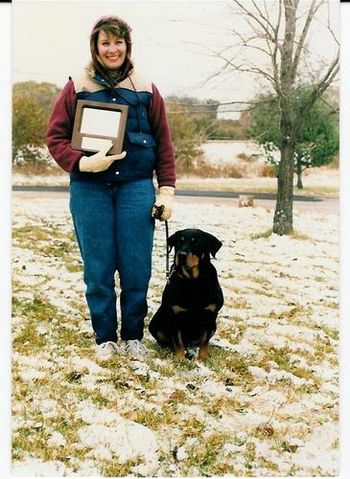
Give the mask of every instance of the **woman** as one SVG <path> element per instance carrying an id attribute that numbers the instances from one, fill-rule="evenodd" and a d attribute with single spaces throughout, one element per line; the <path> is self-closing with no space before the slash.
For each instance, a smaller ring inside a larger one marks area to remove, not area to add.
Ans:
<path id="1" fill-rule="evenodd" d="M 132 357 L 144 355 L 147 351 L 142 342 L 145 317 L 147 313 L 147 303 L 146 299 L 151 272 L 151 258 L 155 217 L 162 220 L 170 219 L 175 183 L 175 161 L 170 132 L 163 100 L 154 84 L 140 76 L 131 60 L 131 29 L 124 20 L 114 15 L 100 18 L 94 26 L 90 37 L 91 63 L 79 77 L 70 78 L 57 99 L 48 125 L 47 144 L 51 154 L 60 167 L 70 173 L 70 207 L 76 235 L 84 265 L 84 280 L 86 284 L 86 297 L 96 338 L 96 357 L 100 360 L 110 359 L 117 352 L 117 320 L 116 313 L 115 272 L 119 273 L 120 285 L 121 335 L 126 353 Z M 77 99 L 82 99 L 128 105 L 128 114 L 122 154 L 106 156 L 108 149 L 92 154 L 72 149 L 71 142 Z M 155 170 L 158 187 L 158 193 L 156 199 L 152 178 Z"/>

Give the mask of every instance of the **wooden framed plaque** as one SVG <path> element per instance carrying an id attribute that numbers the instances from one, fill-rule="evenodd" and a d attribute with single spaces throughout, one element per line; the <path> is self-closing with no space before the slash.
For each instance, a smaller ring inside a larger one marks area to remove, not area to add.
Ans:
<path id="1" fill-rule="evenodd" d="M 127 118 L 128 106 L 124 105 L 85 100 L 78 100 L 77 105 L 71 145 L 73 149 L 95 152 L 99 151 L 112 141 L 112 146 L 107 154 L 118 154 L 122 152 L 123 143 Z"/>

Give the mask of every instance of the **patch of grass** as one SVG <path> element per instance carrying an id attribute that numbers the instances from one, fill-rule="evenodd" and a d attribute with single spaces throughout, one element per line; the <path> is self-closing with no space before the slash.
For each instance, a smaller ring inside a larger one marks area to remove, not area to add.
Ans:
<path id="1" fill-rule="evenodd" d="M 226 443 L 230 440 L 231 436 L 230 434 L 223 432 L 213 432 L 204 436 L 197 436 L 197 441 L 187 449 L 188 457 L 186 468 L 183 472 L 186 474 L 192 467 L 199 469 L 200 476 L 220 476 L 220 475 L 232 473 L 232 466 L 228 465 L 222 457 L 222 449 L 225 443 Z"/>
<path id="2" fill-rule="evenodd" d="M 144 408 L 139 408 L 135 410 L 131 410 L 126 413 L 125 412 L 121 415 L 125 418 L 129 420 L 145 426 L 155 431 L 156 431 L 165 426 L 169 426 L 173 421 L 171 421 L 172 415 L 171 415 L 157 411 Z"/>
<path id="3" fill-rule="evenodd" d="M 256 289 L 258 288 L 251 288 L 250 290 L 250 294 L 255 295 L 268 297 L 266 298 L 276 298 L 276 291 L 272 289 L 269 293 L 265 288 Z"/>
<path id="4" fill-rule="evenodd" d="M 272 227 L 264 232 L 253 234 L 250 235 L 250 238 L 253 240 L 261 239 L 261 238 L 265 239 L 269 238 L 272 234 Z"/>
<path id="5" fill-rule="evenodd" d="M 152 370 L 160 374 L 165 377 L 173 377 L 175 373 L 176 368 L 173 362 L 167 361 L 155 361 L 151 359 L 149 363 Z M 170 350 L 166 350 L 156 345 L 155 350 L 157 357 L 164 360 L 169 358 L 169 355 L 174 354 Z"/>
<path id="6" fill-rule="evenodd" d="M 83 271 L 83 267 L 81 262 L 80 261 L 73 258 L 65 258 L 65 265 L 67 269 L 68 272 L 71 273 L 81 272 Z"/>
<path id="7" fill-rule="evenodd" d="M 339 309 L 339 303 L 336 301 L 324 301 L 323 304 L 326 308 L 337 310 Z"/>
<path id="8" fill-rule="evenodd" d="M 245 448 L 244 455 L 246 460 L 245 465 L 245 466 L 248 471 L 253 469 L 253 464 L 255 460 L 256 456 L 256 447 L 255 443 L 251 442 L 247 442 L 245 446 Z"/>
<path id="9" fill-rule="evenodd" d="M 40 455 L 45 454 L 46 445 L 49 435 L 47 431 L 43 427 L 38 428 L 28 427 L 21 427 L 13 434 L 12 441 L 12 460 L 23 460 L 27 454 L 26 451 L 35 451 L 35 456 L 40 458 Z"/>
<path id="10" fill-rule="evenodd" d="M 326 325 L 322 325 L 321 328 L 321 329 L 325 334 L 328 338 L 332 338 L 334 341 L 338 341 L 339 339 L 339 329 L 337 328 L 331 328 L 331 327 Z"/>
<path id="11" fill-rule="evenodd" d="M 251 281 L 256 283 L 264 287 L 268 287 L 271 286 L 272 283 L 267 278 L 260 276 L 252 275 L 248 275 L 247 278 Z"/>
<path id="12" fill-rule="evenodd" d="M 142 456 L 139 456 L 121 463 L 117 456 L 110 460 L 104 460 L 101 466 L 101 477 L 120 477 L 133 476 L 132 469 L 143 464 L 145 461 Z"/>
<path id="13" fill-rule="evenodd" d="M 76 251 L 76 247 L 72 242 L 56 240 L 51 240 L 49 244 L 43 245 L 40 249 L 41 253 L 45 256 L 57 258 L 66 258 L 67 255 L 73 255 Z"/>
<path id="14" fill-rule="evenodd" d="M 296 230 L 295 230 L 288 236 L 291 238 L 297 240 L 301 240 L 303 241 L 311 239 L 305 234 L 300 232 L 299 232 Z"/>
<path id="15" fill-rule="evenodd" d="M 77 385 L 75 384 L 71 386 L 74 388 L 74 394 L 78 401 L 91 400 L 96 406 L 101 408 L 104 407 L 112 407 L 113 398 L 108 398 L 101 393 L 98 388 L 91 390 L 90 388 L 88 389 L 83 386 Z"/>
<path id="16" fill-rule="evenodd" d="M 271 470 L 272 472 L 276 472 L 279 470 L 279 466 L 271 460 L 269 460 L 264 457 L 258 457 L 257 460 L 257 464 L 264 468 Z M 272 475 L 276 475 L 278 474 L 274 474 Z"/>
<path id="17" fill-rule="evenodd" d="M 219 418 L 223 414 L 228 415 L 232 415 L 238 412 L 241 413 L 246 410 L 246 404 L 241 402 L 234 397 L 225 396 L 213 399 L 207 399 L 206 409 L 207 413 L 215 417 Z M 230 379 L 226 377 L 226 384 L 233 385 Z"/>
<path id="18" fill-rule="evenodd" d="M 249 370 L 250 365 L 245 358 L 236 352 L 221 350 L 219 348 L 211 349 L 212 352 L 210 356 L 207 360 L 207 364 L 210 369 L 217 374 L 217 378 L 223 383 L 227 385 L 231 385 L 240 386 L 245 389 L 249 389 L 251 384 L 253 384 L 253 377 Z"/>
<path id="19" fill-rule="evenodd" d="M 15 351 L 25 353 L 29 344 L 31 348 L 42 349 L 47 343 L 47 335 L 39 335 L 35 327 L 43 321 L 50 320 L 58 315 L 58 311 L 56 307 L 47 301 L 36 295 L 33 300 L 24 300 L 13 297 L 12 304 L 13 312 L 14 316 L 23 317 L 23 323 L 18 333 L 13 336 L 13 347 Z"/>
<path id="20" fill-rule="evenodd" d="M 12 232 L 12 237 L 15 242 L 20 246 L 25 246 L 26 248 L 30 248 L 37 249 L 37 241 L 49 241 L 56 233 L 60 236 L 62 236 L 59 230 L 52 231 L 39 225 L 28 224 L 20 227 L 13 227 Z"/>
<path id="21" fill-rule="evenodd" d="M 295 320 L 300 321 L 300 318 L 308 317 L 312 315 L 312 307 L 307 307 L 300 305 L 296 305 L 289 309 L 284 310 L 283 312 L 279 312 L 271 311 L 269 315 L 269 319 L 275 319 L 288 321 L 288 323 Z M 305 325 L 305 320 L 303 319 L 302 325 Z"/>
<path id="22" fill-rule="evenodd" d="M 235 309 L 249 309 L 251 308 L 249 304 L 248 300 L 241 298 L 237 299 L 236 299 L 230 302 L 230 307 L 234 308 Z"/>
<path id="23" fill-rule="evenodd" d="M 279 367 L 281 369 L 292 374 L 297 377 L 304 380 L 309 381 L 314 380 L 314 374 L 311 368 L 310 369 L 296 365 L 290 360 L 290 354 L 293 352 L 286 346 L 281 348 L 271 347 L 267 347 L 261 346 L 261 350 L 265 352 L 265 358 L 260 362 L 267 363 L 271 361 L 275 362 Z"/>
<path id="24" fill-rule="evenodd" d="M 265 355 L 266 361 L 272 361 L 276 363 L 281 369 L 285 369 L 290 367 L 290 363 L 289 354 L 291 353 L 290 349 L 286 346 L 279 348 L 274 347 L 269 345 L 264 346 L 263 344 L 260 349 L 265 352 Z"/>
<path id="25" fill-rule="evenodd" d="M 39 413 L 35 414 L 33 412 L 30 418 L 32 426 L 23 427 L 18 429 L 13 435 L 12 446 L 12 456 L 13 460 L 24 460 L 28 450 L 36 457 L 44 461 L 60 461 L 69 466 L 70 458 L 74 456 L 83 459 L 85 455 L 90 449 L 79 447 L 78 429 L 86 424 L 83 421 L 76 419 L 69 409 L 65 408 L 64 415 L 60 415 L 48 418 Z M 48 445 L 48 441 L 54 431 L 61 433 L 65 440 L 65 445 L 57 447 Z"/>
<path id="26" fill-rule="evenodd" d="M 62 324 L 60 328 L 54 328 L 53 340 L 66 347 L 72 345 L 78 348 L 84 348 L 91 349 L 92 343 L 91 334 L 82 333 L 79 329 L 70 328 L 68 324 L 65 324 L 62 320 Z M 65 320 L 68 318 L 64 318 Z"/>
<path id="27" fill-rule="evenodd" d="M 14 314 L 18 316 L 24 316 L 25 318 L 32 319 L 39 321 L 47 319 L 54 317 L 57 313 L 57 308 L 53 305 L 44 299 L 38 296 L 34 296 L 33 301 L 21 300 L 14 297 L 12 301 L 12 305 Z"/>
<path id="28" fill-rule="evenodd" d="M 326 339 L 327 340 L 323 340 L 316 342 L 315 341 L 314 349 L 314 353 L 312 356 L 312 362 L 316 362 L 314 361 L 320 362 L 326 359 L 328 360 L 334 357 L 337 353 L 337 352 L 334 346 Z"/>
<path id="29" fill-rule="evenodd" d="M 74 232 L 66 233 L 62 231 L 59 227 L 43 221 L 40 225 L 29 224 L 19 227 L 13 227 L 13 241 L 15 245 L 37 251 L 44 256 L 63 260 L 68 271 L 71 272 L 77 272 L 82 271 L 82 265 L 77 245 L 76 244 Z"/>
<path id="30" fill-rule="evenodd" d="M 312 279 L 316 282 L 322 283 L 327 281 L 328 280 L 324 277 L 320 276 L 316 276 Z"/>
<path id="31" fill-rule="evenodd" d="M 179 414 L 175 414 L 177 409 L 174 404 L 173 414 L 169 415 L 168 424 L 177 428 L 181 429 L 181 437 L 180 441 L 184 442 L 188 438 L 195 437 L 199 437 L 203 432 L 206 429 L 207 425 L 196 418 L 188 416 L 188 417 Z"/>

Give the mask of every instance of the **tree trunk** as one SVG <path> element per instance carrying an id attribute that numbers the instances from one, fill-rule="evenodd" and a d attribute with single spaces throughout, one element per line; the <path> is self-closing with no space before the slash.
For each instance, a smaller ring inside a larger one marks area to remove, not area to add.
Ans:
<path id="1" fill-rule="evenodd" d="M 297 172 L 297 183 L 296 187 L 299 189 L 303 189 L 302 177 L 302 173 L 301 172 Z"/>
<path id="2" fill-rule="evenodd" d="M 281 236 L 283 235 L 287 235 L 293 232 L 293 176 L 294 170 L 293 166 L 294 148 L 293 144 L 287 143 L 281 147 L 281 159 L 279 167 L 278 179 L 277 200 L 273 223 L 273 232 Z"/>
<path id="3" fill-rule="evenodd" d="M 285 28 L 283 43 L 281 47 L 281 63 L 279 83 L 280 87 L 279 99 L 280 105 L 280 125 L 282 138 L 281 157 L 278 173 L 278 179 L 277 200 L 273 223 L 273 232 L 281 236 L 289 234 L 293 232 L 293 183 L 295 143 L 296 139 L 295 132 L 296 119 L 295 112 L 293 108 L 293 61 L 294 41 L 296 33 L 296 8 L 297 4 L 292 0 L 284 0 Z"/>
<path id="4" fill-rule="evenodd" d="M 299 189 L 303 189 L 302 176 L 302 169 L 301 162 L 298 156 L 297 161 L 297 166 L 296 170 L 297 176 L 297 183 L 296 187 Z"/>

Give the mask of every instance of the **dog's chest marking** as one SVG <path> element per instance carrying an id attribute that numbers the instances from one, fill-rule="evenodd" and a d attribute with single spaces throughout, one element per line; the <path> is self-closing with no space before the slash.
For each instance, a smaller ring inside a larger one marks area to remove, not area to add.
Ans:
<path id="1" fill-rule="evenodd" d="M 195 279 L 199 277 L 199 268 L 196 266 L 187 268 L 186 266 L 182 266 L 182 272 L 185 277 L 189 279 Z"/>
<path id="2" fill-rule="evenodd" d="M 211 303 L 213 304 L 209 304 L 207 307 L 203 308 L 208 311 L 214 312 L 216 310 L 217 306 L 215 303 Z"/>
<path id="3" fill-rule="evenodd" d="M 173 312 L 175 315 L 181 313 L 181 312 L 185 312 L 188 310 L 178 305 L 174 305 L 172 306 L 171 307 L 171 308 Z"/>

